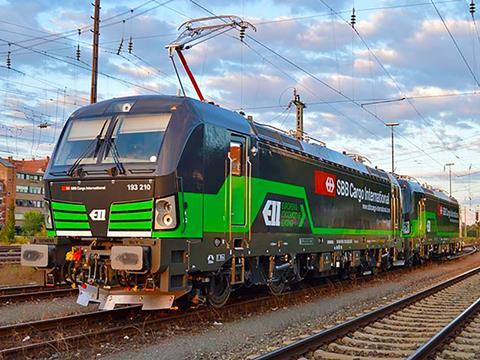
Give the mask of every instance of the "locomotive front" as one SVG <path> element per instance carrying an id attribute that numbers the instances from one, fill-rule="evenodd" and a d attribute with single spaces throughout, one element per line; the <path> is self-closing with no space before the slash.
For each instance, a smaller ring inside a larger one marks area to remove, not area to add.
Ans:
<path id="1" fill-rule="evenodd" d="M 84 107 L 73 114 L 64 127 L 45 177 L 45 220 L 48 237 L 35 239 L 33 244 L 22 246 L 22 265 L 46 269 L 47 282 L 54 284 L 64 281 L 79 285 L 78 303 L 85 305 L 92 301 L 99 302 L 104 309 L 113 308 L 117 303 L 142 304 L 145 309 L 169 308 L 174 299 L 188 291 L 185 270 L 185 242 L 175 239 L 162 240 L 162 232 L 173 231 L 179 227 L 183 203 L 179 203 L 176 167 L 190 128 L 194 127 L 194 121 L 182 99 L 174 97 L 141 97 L 116 99 Z M 170 263 L 173 257 L 176 266 L 164 267 L 162 263 Z"/>

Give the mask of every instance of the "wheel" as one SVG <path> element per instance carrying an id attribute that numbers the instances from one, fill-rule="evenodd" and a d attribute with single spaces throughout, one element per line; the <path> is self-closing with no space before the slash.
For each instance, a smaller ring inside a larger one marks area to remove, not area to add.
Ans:
<path id="1" fill-rule="evenodd" d="M 228 276 L 224 274 L 213 276 L 211 278 L 210 284 L 208 288 L 207 298 L 209 303 L 215 308 L 220 308 L 225 305 L 229 298 L 231 291 L 230 282 Z"/>
<path id="2" fill-rule="evenodd" d="M 286 286 L 286 282 L 284 280 L 282 276 L 281 278 L 274 281 L 270 281 L 268 284 L 269 289 L 271 293 L 275 296 L 278 296 L 282 294 L 285 290 Z"/>

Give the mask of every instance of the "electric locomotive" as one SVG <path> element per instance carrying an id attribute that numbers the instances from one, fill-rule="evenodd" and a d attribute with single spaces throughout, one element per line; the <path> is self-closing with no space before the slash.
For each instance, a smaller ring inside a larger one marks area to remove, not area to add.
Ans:
<path id="1" fill-rule="evenodd" d="M 407 254 L 406 258 L 410 264 L 415 261 L 420 262 L 433 256 L 438 256 L 445 253 L 452 253 L 459 250 L 459 205 L 457 201 L 440 190 L 427 185 L 421 185 L 416 179 L 406 176 L 398 176 L 398 180 L 401 188 L 404 201 L 403 210 L 403 221 L 402 236 L 405 240 L 405 250 Z"/>
<path id="2" fill-rule="evenodd" d="M 67 281 L 79 286 L 78 303 L 99 302 L 102 309 L 111 309 L 117 304 L 142 304 L 144 309 L 171 308 L 175 300 L 198 302 L 204 300 L 217 307 L 224 305 L 232 290 L 244 285 L 266 285 L 275 294 L 281 293 L 287 286 L 308 276 L 351 275 L 385 269 L 412 256 L 404 247 L 411 237 L 402 236 L 402 223 L 404 219 L 413 224 L 414 216 L 404 210 L 407 198 L 399 180 L 385 171 L 371 167 L 313 141 L 301 141 L 288 134 L 212 104 L 185 97 L 165 96 L 137 96 L 109 100 L 86 106 L 73 113 L 65 124 L 45 176 L 46 224 L 48 235 L 22 247 L 22 265 L 45 269 L 48 283 Z M 452 211 L 453 199 L 446 208 Z"/>

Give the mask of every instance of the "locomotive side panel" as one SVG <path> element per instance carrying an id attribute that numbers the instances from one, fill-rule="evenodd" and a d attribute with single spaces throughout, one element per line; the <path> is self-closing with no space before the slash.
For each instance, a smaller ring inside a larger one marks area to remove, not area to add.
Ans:
<path id="1" fill-rule="evenodd" d="M 258 179 L 254 179 L 254 220 L 252 229 L 255 237 L 264 237 L 276 241 L 284 239 L 292 239 L 298 245 L 306 235 L 316 237 L 312 242 L 333 245 L 316 247 L 315 250 L 332 250 L 335 244 L 337 248 L 359 248 L 363 242 L 377 243 L 378 246 L 384 246 L 386 241 L 391 240 L 394 234 L 391 228 L 391 185 L 387 181 L 373 178 L 331 165 L 321 164 L 317 161 L 274 147 L 263 144 L 260 147 L 259 160 L 261 167 Z M 305 247 L 299 246 L 299 252 Z"/>

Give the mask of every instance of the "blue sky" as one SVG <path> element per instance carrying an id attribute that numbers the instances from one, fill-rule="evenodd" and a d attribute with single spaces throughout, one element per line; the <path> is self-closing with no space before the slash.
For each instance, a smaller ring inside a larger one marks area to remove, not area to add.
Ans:
<path id="1" fill-rule="evenodd" d="M 396 171 L 448 190 L 448 173 L 444 171 L 444 163 L 453 162 L 453 195 L 468 208 L 469 219 L 473 219 L 473 211 L 480 202 L 480 125 L 479 121 L 480 41 L 480 24 L 474 23 L 468 10 L 469 0 L 438 0 L 434 2 L 460 49 L 460 55 L 430 0 L 364 1 L 303 0 L 294 2 L 285 0 L 237 1 L 143 0 L 121 1 L 102 0 L 101 16 L 99 99 L 135 94 L 177 93 L 178 84 L 164 46 L 176 38 L 178 25 L 190 18 L 209 16 L 202 6 L 216 14 L 235 14 L 254 24 L 257 29 L 242 45 L 236 32 L 230 32 L 195 47 L 185 53 L 206 97 L 225 107 L 245 111 L 259 121 L 289 130 L 295 126 L 294 111 L 287 108 L 293 89 L 297 89 L 305 102 L 306 131 L 332 148 L 365 155 L 374 165 L 390 170 L 390 133 L 382 122 L 399 121 L 396 139 Z M 27 157 L 49 155 L 65 120 L 74 109 L 89 102 L 91 44 L 90 19 L 93 9 L 89 1 L 30 0 L 14 1 L 0 0 L 0 114 L 0 151 L 2 156 Z M 347 24 L 354 6 L 357 15 L 356 34 Z M 404 97 L 408 99 L 389 103 L 365 105 L 383 99 L 398 99 Z M 189 96 L 195 96 L 187 79 L 182 77 Z M 4 67 L 10 50 L 11 70 Z M 133 37 L 133 52 L 128 52 L 128 40 Z M 80 60 L 74 54 L 78 45 L 81 51 Z M 122 37 L 124 41 L 122 50 L 117 54 Z M 48 123 L 48 128 L 39 128 L 40 123 Z"/>

